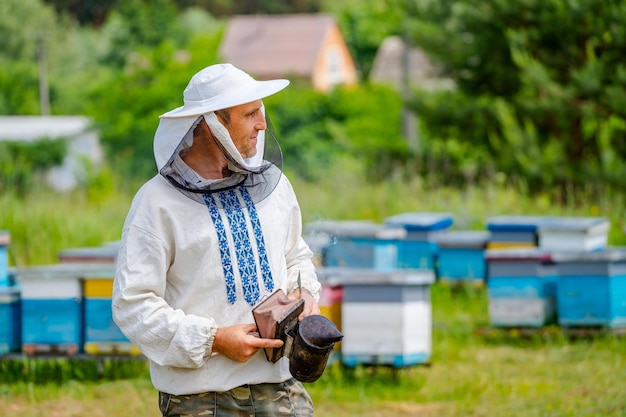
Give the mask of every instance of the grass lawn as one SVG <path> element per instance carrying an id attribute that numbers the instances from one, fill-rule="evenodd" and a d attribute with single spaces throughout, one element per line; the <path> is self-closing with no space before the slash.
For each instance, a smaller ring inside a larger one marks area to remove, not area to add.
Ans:
<path id="1" fill-rule="evenodd" d="M 626 416 L 626 394 L 622 383 L 626 378 L 626 337 L 606 335 L 582 339 L 567 338 L 556 326 L 530 335 L 521 335 L 511 331 L 485 332 L 477 331 L 488 327 L 487 302 L 484 289 L 467 288 L 459 291 L 438 283 L 432 287 L 433 331 L 432 359 L 429 365 L 399 369 L 362 367 L 346 370 L 336 363 L 330 366 L 320 380 L 307 386 L 315 402 L 318 416 L 332 417 L 371 416 L 420 416 L 455 417 L 466 416 L 549 417 Z M 86 383 L 74 381 L 56 384 L 15 383 L 0 386 L 0 407 L 5 415 L 61 417 L 80 416 L 159 416 L 156 393 L 144 371 L 139 378 Z"/>

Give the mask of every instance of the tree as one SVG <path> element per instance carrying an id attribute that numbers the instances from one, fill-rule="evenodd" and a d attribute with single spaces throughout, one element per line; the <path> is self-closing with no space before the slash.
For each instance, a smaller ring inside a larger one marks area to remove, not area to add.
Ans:
<path id="1" fill-rule="evenodd" d="M 5 0 L 0 3 L 0 114 L 39 114 L 38 70 L 37 55 L 38 42 L 46 43 L 56 32 L 57 22 L 54 10 L 46 6 L 39 0 Z"/>
<path id="2" fill-rule="evenodd" d="M 182 92 L 193 74 L 208 65 L 216 63 L 218 47 L 222 32 L 215 27 L 215 33 L 194 34 L 188 44 L 180 47 L 168 41 L 163 42 L 156 47 L 137 51 L 127 62 L 124 70 L 113 73 L 111 77 L 90 92 L 85 111 L 95 119 L 102 134 L 102 140 L 114 165 L 124 174 L 138 178 L 147 178 L 155 173 L 155 167 L 152 146 L 159 115 L 182 104 Z"/>
<path id="3" fill-rule="evenodd" d="M 626 46 L 626 3 L 618 0 L 438 0 L 417 2 L 411 26 L 414 41 L 441 63 L 447 74 L 455 79 L 458 87 L 456 91 L 414 95 L 414 107 L 432 140 L 447 141 L 456 140 L 473 144 L 487 152 L 497 169 L 510 175 L 527 179 L 531 187 L 560 186 L 608 183 L 623 186 L 626 182 L 626 98 L 623 93 L 626 86 L 626 64 L 622 59 Z"/>

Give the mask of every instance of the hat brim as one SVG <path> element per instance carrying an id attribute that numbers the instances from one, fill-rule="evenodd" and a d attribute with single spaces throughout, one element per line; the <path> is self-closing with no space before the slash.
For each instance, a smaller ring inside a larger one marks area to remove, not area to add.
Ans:
<path id="1" fill-rule="evenodd" d="M 212 112 L 248 103 L 265 98 L 278 92 L 285 88 L 290 84 L 289 80 L 283 79 L 274 79 L 276 80 L 258 81 L 254 80 L 228 92 L 194 104 L 187 103 L 183 106 L 177 108 L 161 115 L 160 118 L 178 118 L 194 116 L 198 116 Z"/>

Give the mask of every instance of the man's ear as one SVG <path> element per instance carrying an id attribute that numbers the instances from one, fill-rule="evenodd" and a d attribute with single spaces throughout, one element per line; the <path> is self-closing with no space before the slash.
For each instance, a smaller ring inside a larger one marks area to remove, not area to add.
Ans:
<path id="1" fill-rule="evenodd" d="M 230 109 L 221 109 L 223 110 L 218 110 L 214 112 L 218 120 L 222 125 L 227 126 L 230 122 Z"/>

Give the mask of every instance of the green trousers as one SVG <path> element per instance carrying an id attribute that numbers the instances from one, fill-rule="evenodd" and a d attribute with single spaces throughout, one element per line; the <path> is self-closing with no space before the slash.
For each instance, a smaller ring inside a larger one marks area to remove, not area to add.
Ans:
<path id="1" fill-rule="evenodd" d="M 225 392 L 211 392 L 188 395 L 175 395 L 159 392 L 159 406 L 163 417 L 204 417 L 208 416 L 221 417 L 313 417 L 313 409 L 312 400 L 302 384 L 293 378 L 282 383 L 272 383 L 241 386 Z"/>

